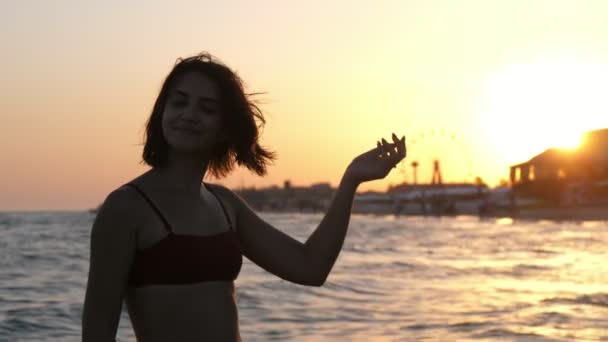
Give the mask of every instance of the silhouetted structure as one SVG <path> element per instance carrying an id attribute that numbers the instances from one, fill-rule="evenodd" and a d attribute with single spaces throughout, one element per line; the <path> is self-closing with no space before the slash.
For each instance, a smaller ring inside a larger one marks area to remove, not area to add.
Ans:
<path id="1" fill-rule="evenodd" d="M 293 186 L 290 180 L 286 180 L 284 184 L 283 188 L 276 186 L 258 189 L 254 188 L 238 189 L 235 191 L 246 200 L 251 206 L 257 210 L 266 211 L 293 212 L 318 212 L 326 210 L 329 206 L 332 198 L 336 189 L 332 188 L 329 183 L 320 183 L 305 187 Z"/>
<path id="2" fill-rule="evenodd" d="M 411 164 L 413 171 L 413 184 L 417 184 L 417 169 L 419 165 L 420 164 L 416 161 L 413 161 Z"/>
<path id="3" fill-rule="evenodd" d="M 572 150 L 553 148 L 548 149 L 524 163 L 511 166 L 510 171 L 511 184 L 515 193 L 521 196 L 528 196 L 538 198 L 552 205 L 571 205 L 602 201 L 608 199 L 608 129 L 601 129 L 588 132 L 584 135 L 583 144 L 577 150 Z"/>
<path id="4" fill-rule="evenodd" d="M 368 192 L 356 196 L 352 212 L 361 213 L 407 215 L 460 215 L 465 214 L 476 215 L 488 191 L 486 184 L 454 183 L 445 183 L 441 185 L 431 184 L 402 184 L 390 187 L 386 193 L 376 192 Z"/>
<path id="5" fill-rule="evenodd" d="M 439 160 L 434 160 L 433 165 L 433 174 L 431 184 L 434 185 L 442 185 L 442 177 L 440 168 L 440 164 Z"/>

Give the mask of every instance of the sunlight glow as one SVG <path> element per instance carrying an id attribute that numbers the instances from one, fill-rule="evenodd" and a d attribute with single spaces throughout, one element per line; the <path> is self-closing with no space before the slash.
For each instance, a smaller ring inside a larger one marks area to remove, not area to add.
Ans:
<path id="1" fill-rule="evenodd" d="M 608 85 L 608 64 L 589 62 L 581 59 L 561 58 L 530 63 L 509 65 L 497 73 L 488 83 L 486 89 L 483 122 L 488 138 L 503 156 L 511 162 L 523 161 L 550 147 L 575 148 L 581 143 L 581 136 L 584 131 L 599 128 L 605 125 L 608 108 L 604 93 Z"/>

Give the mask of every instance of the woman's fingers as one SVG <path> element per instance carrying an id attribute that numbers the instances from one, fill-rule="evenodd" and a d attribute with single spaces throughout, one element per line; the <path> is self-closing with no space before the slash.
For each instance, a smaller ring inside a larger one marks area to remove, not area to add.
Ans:
<path id="1" fill-rule="evenodd" d="M 393 145 L 389 143 L 383 138 L 381 139 L 382 143 L 383 153 L 384 151 L 383 157 L 390 158 L 394 157 L 395 152 L 394 147 Z"/>
<path id="2" fill-rule="evenodd" d="M 377 146 L 376 150 L 380 158 L 390 160 L 395 164 L 401 160 L 405 157 L 405 135 L 400 140 L 393 132 L 392 137 L 393 143 L 389 143 L 386 139 L 382 138 L 381 137 L 381 141 L 377 141 Z"/>
<path id="3" fill-rule="evenodd" d="M 383 147 L 385 151 L 388 155 L 389 157 L 393 152 L 393 147 L 383 138 L 381 139 Z"/>
<path id="4" fill-rule="evenodd" d="M 397 150 L 399 154 L 405 156 L 405 136 L 402 137 L 402 139 L 399 139 L 394 132 L 393 134 L 392 132 L 392 137 L 393 141 L 396 146 Z"/>
<path id="5" fill-rule="evenodd" d="M 389 150 L 386 147 L 384 143 L 385 142 L 377 141 L 377 149 L 378 155 L 380 158 L 384 158 L 388 156 L 388 154 Z"/>

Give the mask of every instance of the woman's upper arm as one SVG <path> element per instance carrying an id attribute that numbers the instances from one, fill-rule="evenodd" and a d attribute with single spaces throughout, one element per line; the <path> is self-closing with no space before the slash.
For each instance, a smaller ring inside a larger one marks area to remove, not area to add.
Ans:
<path id="1" fill-rule="evenodd" d="M 136 246 L 136 233 L 137 221 L 133 211 L 134 193 L 127 188 L 121 188 L 110 193 L 102 205 L 96 217 L 91 230 L 89 270 L 82 320 L 83 334 L 83 341 L 114 341 L 121 311 L 123 299 Z"/>

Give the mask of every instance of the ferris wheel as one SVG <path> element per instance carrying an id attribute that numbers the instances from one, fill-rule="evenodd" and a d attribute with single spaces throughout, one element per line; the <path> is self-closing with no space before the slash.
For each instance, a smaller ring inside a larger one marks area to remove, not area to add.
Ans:
<path id="1" fill-rule="evenodd" d="M 469 183 L 474 182 L 473 167 L 469 149 L 464 139 L 454 131 L 440 128 L 421 130 L 406 137 L 407 149 L 407 158 L 399 164 L 399 170 L 404 182 L 411 184 L 432 184 L 455 183 Z"/>

